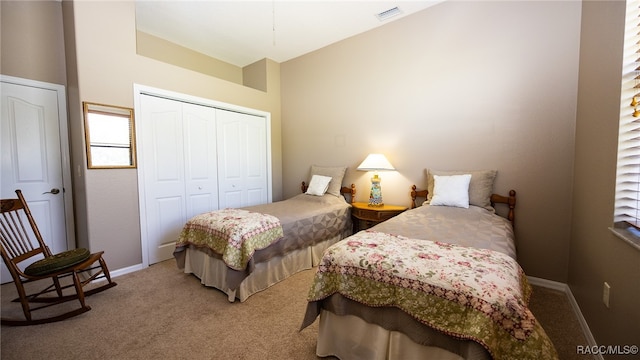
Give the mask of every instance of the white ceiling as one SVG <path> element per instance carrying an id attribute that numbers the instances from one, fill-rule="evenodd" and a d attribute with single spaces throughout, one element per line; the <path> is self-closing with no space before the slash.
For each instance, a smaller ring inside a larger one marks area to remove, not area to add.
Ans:
<path id="1" fill-rule="evenodd" d="M 136 0 L 136 15 L 137 29 L 185 47 L 241 67 L 267 57 L 277 62 L 283 62 L 414 13 L 445 0 L 417 1 L 341 1 L 333 0 L 315 1 L 301 0 L 293 1 L 271 0 L 237 1 L 210 0 L 206 1 L 154 0 Z M 397 6 L 402 13 L 381 22 L 376 15 Z"/>

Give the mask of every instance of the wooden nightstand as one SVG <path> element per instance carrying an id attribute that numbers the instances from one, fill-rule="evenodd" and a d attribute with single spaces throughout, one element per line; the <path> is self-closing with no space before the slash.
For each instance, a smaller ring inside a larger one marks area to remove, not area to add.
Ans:
<path id="1" fill-rule="evenodd" d="M 407 210 L 407 207 L 390 205 L 376 206 L 370 206 L 366 203 L 356 202 L 352 204 L 351 214 L 353 222 L 353 231 L 355 233 L 361 230 L 367 229 L 379 223 L 389 219 Z"/>

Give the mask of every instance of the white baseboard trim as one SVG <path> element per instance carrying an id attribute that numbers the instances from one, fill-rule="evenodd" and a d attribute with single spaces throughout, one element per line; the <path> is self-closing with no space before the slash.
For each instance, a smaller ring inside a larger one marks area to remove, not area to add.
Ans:
<path id="1" fill-rule="evenodd" d="M 565 292 L 565 293 L 570 292 L 570 290 L 567 284 L 555 281 L 539 278 L 535 277 L 527 276 L 529 283 L 533 285 L 542 287 L 554 290 Z"/>
<path id="2" fill-rule="evenodd" d="M 120 276 L 137 271 L 141 270 L 145 268 L 142 264 L 139 264 L 128 267 L 114 270 L 109 270 L 109 273 L 112 280 Z M 92 284 L 100 284 L 108 281 L 106 279 L 102 274 L 98 278 L 91 281 Z M 89 274 L 85 275 L 88 276 Z"/>
<path id="3" fill-rule="evenodd" d="M 142 264 L 139 264 L 131 266 L 125 268 L 121 268 L 113 271 L 110 270 L 110 276 L 113 278 L 137 271 L 144 269 L 144 268 Z"/>
<path id="4" fill-rule="evenodd" d="M 563 292 L 564 292 L 577 318 L 589 347 L 597 346 L 596 342 L 574 296 L 573 295 L 568 284 L 534 277 L 527 276 L 529 284 Z M 604 360 L 602 354 L 594 354 L 594 359 L 600 360 Z"/>

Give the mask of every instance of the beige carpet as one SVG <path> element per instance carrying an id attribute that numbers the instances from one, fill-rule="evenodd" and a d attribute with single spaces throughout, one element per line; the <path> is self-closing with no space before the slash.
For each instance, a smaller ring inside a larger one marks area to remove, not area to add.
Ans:
<path id="1" fill-rule="evenodd" d="M 177 269 L 174 261 L 170 260 L 152 266 L 146 269 L 116 278 L 118 286 L 88 298 L 88 304 L 93 308 L 89 312 L 62 322 L 28 327 L 1 327 L 1 341 L 0 356 L 2 360 L 23 359 L 298 359 L 318 359 L 315 352 L 318 322 L 300 332 L 299 329 L 306 304 L 306 294 L 315 270 L 304 271 L 250 298 L 244 303 L 230 303 L 222 292 L 202 286 L 198 279 Z M 562 359 L 581 359 L 576 353 L 576 345 L 587 345 L 565 295 L 561 292 L 535 287 L 531 308 L 555 344 Z M 16 296 L 13 284 L 1 285 L 1 311 L 3 316 L 21 316 L 20 305 L 9 301 Z"/>

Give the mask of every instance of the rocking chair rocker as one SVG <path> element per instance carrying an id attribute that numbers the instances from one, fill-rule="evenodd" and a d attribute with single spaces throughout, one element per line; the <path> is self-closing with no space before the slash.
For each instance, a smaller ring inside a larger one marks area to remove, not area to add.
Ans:
<path id="1" fill-rule="evenodd" d="M 0 199 L 0 247 L 2 259 L 11 274 L 19 297 L 12 301 L 21 303 L 25 319 L 13 319 L 1 318 L 1 325 L 33 325 L 60 321 L 90 311 L 91 307 L 85 304 L 85 297 L 100 292 L 117 285 L 111 278 L 106 263 L 102 257 L 103 251 L 91 253 L 86 249 L 75 249 L 53 255 L 43 240 L 32 215 L 20 190 L 16 190 L 17 199 Z M 34 319 L 31 312 L 77 299 L 81 305 L 77 308 L 61 313 Z M 48 279 L 52 280 L 52 284 L 39 291 L 27 291 L 24 284 Z M 102 281 L 106 278 L 106 283 L 85 291 L 84 286 L 92 282 Z M 21 263 L 28 260 L 33 263 L 25 267 Z M 71 287 L 74 291 L 63 291 Z M 29 224 L 22 222 L 26 218 Z M 72 284 L 67 278 L 72 278 Z M 35 306 L 31 303 L 41 303 Z"/>

